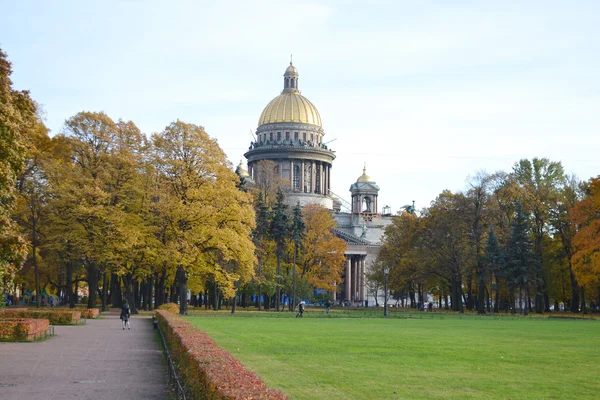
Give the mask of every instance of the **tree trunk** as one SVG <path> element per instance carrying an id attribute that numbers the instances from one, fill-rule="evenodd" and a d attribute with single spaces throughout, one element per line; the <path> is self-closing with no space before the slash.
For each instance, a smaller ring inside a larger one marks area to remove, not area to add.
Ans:
<path id="1" fill-rule="evenodd" d="M 570 268 L 571 292 L 571 312 L 576 313 L 580 312 L 579 311 L 579 288 L 578 283 L 574 274 L 572 268 Z"/>
<path id="2" fill-rule="evenodd" d="M 128 275 L 123 276 L 123 281 L 125 288 L 125 295 L 130 307 L 130 314 L 138 314 L 138 311 L 135 299 L 135 294 L 132 289 L 133 279 L 131 274 L 126 274 Z"/>
<path id="3" fill-rule="evenodd" d="M 39 276 L 39 269 L 37 261 L 37 231 L 36 226 L 37 220 L 33 211 L 32 212 L 32 255 L 35 274 L 36 298 L 36 306 L 38 309 L 41 305 L 41 294 Z"/>
<path id="4" fill-rule="evenodd" d="M 276 296 L 275 303 L 276 311 L 279 312 L 280 310 L 280 294 L 281 296 L 280 285 L 280 255 L 278 250 L 277 253 L 277 258 L 276 273 L 277 277 L 276 278 Z"/>
<path id="5" fill-rule="evenodd" d="M 103 278 L 102 299 L 102 311 L 107 311 L 108 307 L 107 308 L 108 292 L 108 280 L 107 273 L 103 271 Z"/>
<path id="6" fill-rule="evenodd" d="M 73 265 L 72 261 L 68 261 L 67 264 L 66 288 L 66 294 L 65 303 L 69 305 L 69 308 L 73 308 L 75 307 L 75 303 L 73 293 Z"/>
<path id="7" fill-rule="evenodd" d="M 232 302 L 233 300 L 231 313 L 234 314 L 236 313 L 236 306 L 237 300 L 236 302 L 237 295 L 236 295 L 232 297 Z"/>
<path id="8" fill-rule="evenodd" d="M 136 308 L 138 311 L 141 307 L 141 298 L 139 288 L 139 282 L 137 279 L 132 281 L 132 287 L 134 300 Z"/>
<path id="9" fill-rule="evenodd" d="M 178 269 L 179 281 L 180 306 L 180 315 L 187 315 L 187 281 L 188 279 L 186 275 L 185 271 L 181 265 Z"/>
<path id="10" fill-rule="evenodd" d="M 481 268 L 479 275 L 477 302 L 477 310 L 478 314 L 484 314 L 486 313 L 485 304 L 485 273 L 484 268 Z"/>
<path id="11" fill-rule="evenodd" d="M 121 287 L 119 277 L 116 273 L 111 273 L 111 282 L 110 287 L 111 287 L 110 291 L 111 303 L 112 307 L 117 308 L 121 308 L 122 304 L 122 298 Z"/>
<path id="12" fill-rule="evenodd" d="M 89 295 L 87 308 L 96 308 L 96 303 L 98 288 L 98 283 L 99 279 L 97 266 L 96 266 L 95 262 L 88 262 L 87 265 Z"/>
<path id="13" fill-rule="evenodd" d="M 582 285 L 581 290 L 581 311 L 583 314 L 587 314 L 586 302 L 585 293 L 585 289 Z"/>

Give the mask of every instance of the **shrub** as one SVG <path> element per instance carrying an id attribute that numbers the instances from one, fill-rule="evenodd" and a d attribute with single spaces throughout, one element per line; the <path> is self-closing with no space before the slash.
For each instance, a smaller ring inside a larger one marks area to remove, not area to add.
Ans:
<path id="1" fill-rule="evenodd" d="M 51 323 L 46 319 L 34 319 L 12 318 L 0 319 L 0 341 L 13 341 L 32 340 L 36 337 L 38 337 L 46 331 Z"/>
<path id="2" fill-rule="evenodd" d="M 163 304 L 157 309 L 162 310 L 175 314 L 178 314 L 180 310 L 180 308 L 178 304 L 174 303 L 165 303 L 167 304 Z"/>
<path id="3" fill-rule="evenodd" d="M 85 309 L 79 310 L 81 314 L 81 317 L 89 319 L 99 318 L 100 312 L 98 308 L 92 308 L 90 309 Z"/>
<path id="4" fill-rule="evenodd" d="M 223 350 L 206 334 L 178 316 L 162 310 L 156 313 L 159 324 L 171 353 L 172 358 L 181 377 L 187 394 L 190 398 L 207 399 L 244 399 L 267 400 L 288 399 L 283 393 L 268 388 L 262 379 L 246 369 L 239 360 L 235 359 L 231 354 Z"/>
<path id="5" fill-rule="evenodd" d="M 77 324 L 80 320 L 82 314 L 78 311 L 73 311 L 66 309 L 31 309 L 20 308 L 16 309 L 8 309 L 0 311 L 0 318 L 20 318 L 43 319 L 47 319 L 51 324 L 56 325 Z"/>

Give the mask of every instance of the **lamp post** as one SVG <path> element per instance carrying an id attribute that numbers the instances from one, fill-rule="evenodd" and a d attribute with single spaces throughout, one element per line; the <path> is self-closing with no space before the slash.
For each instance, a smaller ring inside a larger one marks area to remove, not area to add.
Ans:
<path id="1" fill-rule="evenodd" d="M 384 295 L 384 317 L 387 318 L 388 318 L 387 300 L 388 282 L 389 268 L 385 266 L 384 271 L 385 284 Z"/>

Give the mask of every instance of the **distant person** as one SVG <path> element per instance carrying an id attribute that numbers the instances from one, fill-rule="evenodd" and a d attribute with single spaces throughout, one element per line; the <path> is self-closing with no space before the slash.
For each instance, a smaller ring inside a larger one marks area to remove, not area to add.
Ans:
<path id="1" fill-rule="evenodd" d="M 298 306 L 298 312 L 296 316 L 296 318 L 301 318 L 303 317 L 304 307 L 304 303 L 305 302 L 301 301 Z"/>
<path id="2" fill-rule="evenodd" d="M 121 315 L 120 313 L 120 318 L 122 321 L 123 327 L 124 331 L 126 326 L 129 330 L 130 328 L 129 317 L 130 319 L 130 309 L 129 305 L 127 301 L 125 301 L 122 306 Z"/>
<path id="3" fill-rule="evenodd" d="M 325 304 L 326 309 L 326 313 L 329 313 L 330 311 L 331 305 L 331 301 L 329 300 L 327 300 Z"/>

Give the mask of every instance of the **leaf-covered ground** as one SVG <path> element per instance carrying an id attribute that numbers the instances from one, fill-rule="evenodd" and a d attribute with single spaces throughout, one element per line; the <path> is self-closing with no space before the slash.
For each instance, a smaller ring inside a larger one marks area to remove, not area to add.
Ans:
<path id="1" fill-rule="evenodd" d="M 274 313 L 253 313 L 239 312 L 235 318 L 223 313 L 216 317 L 190 317 L 190 321 L 213 337 L 219 345 L 230 352 L 263 378 L 270 387 L 282 390 L 293 399 L 477 399 L 597 399 L 599 388 L 597 378 L 600 374 L 600 321 L 561 320 L 533 318 L 451 317 L 419 319 L 418 314 L 410 318 L 322 318 L 325 314 L 315 312 L 312 319 L 310 309 L 306 318 L 296 319 L 292 313 L 280 313 L 273 319 Z"/>

